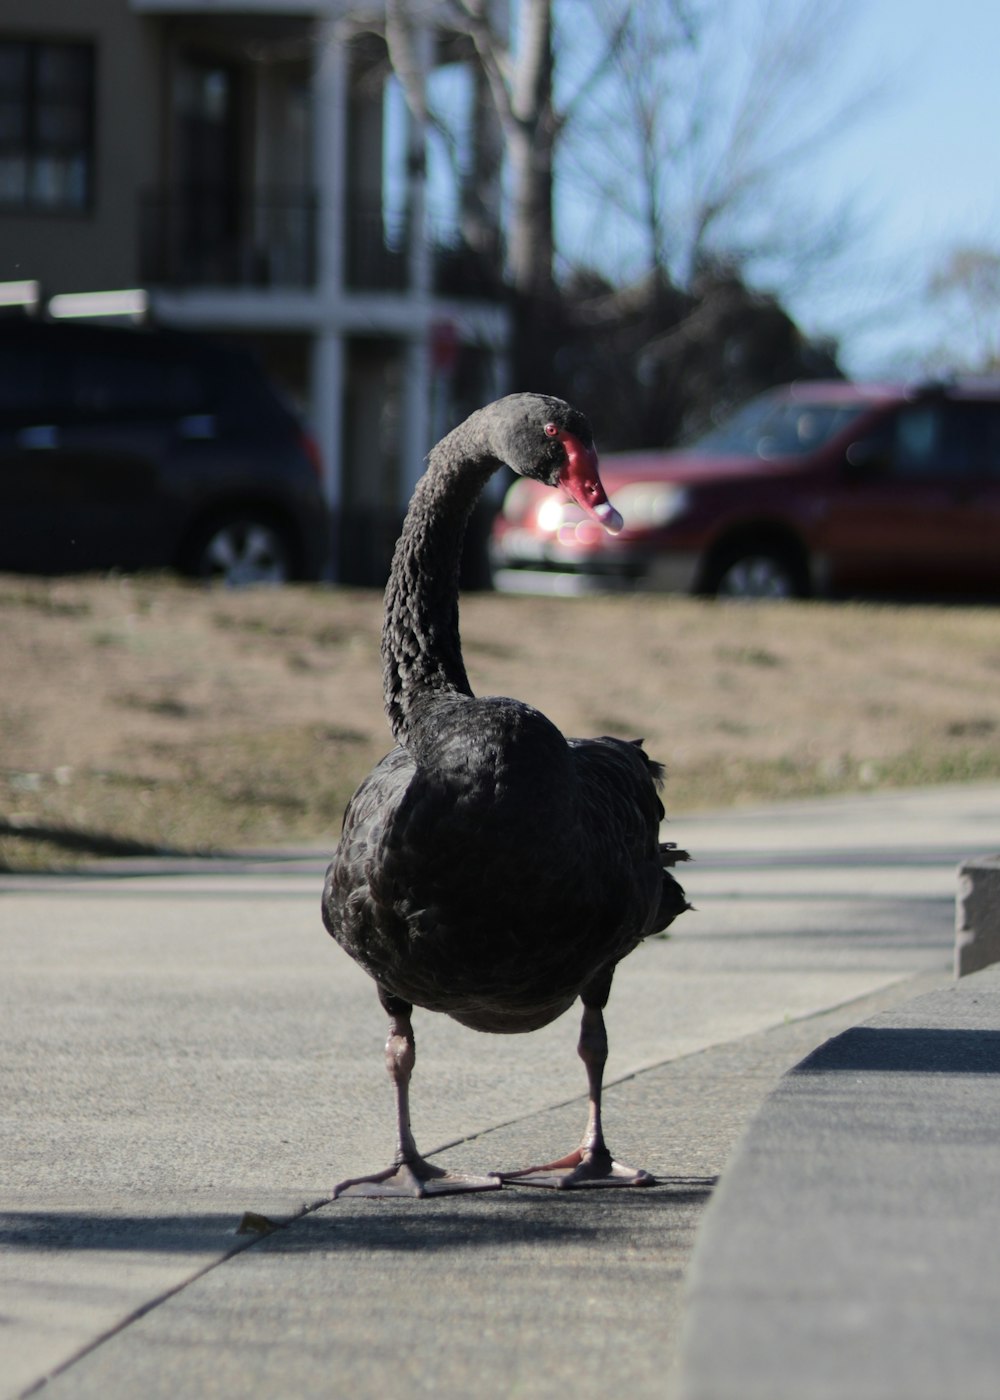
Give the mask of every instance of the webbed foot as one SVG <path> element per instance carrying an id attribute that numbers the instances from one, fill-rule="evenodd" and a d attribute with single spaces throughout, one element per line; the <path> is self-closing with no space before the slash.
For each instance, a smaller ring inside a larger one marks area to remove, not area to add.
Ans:
<path id="1" fill-rule="evenodd" d="M 581 1148 L 554 1162 L 511 1172 L 501 1172 L 497 1174 L 501 1182 L 562 1190 L 582 1188 L 641 1187 L 656 1185 L 656 1179 L 647 1171 L 630 1167 L 614 1159 L 605 1146 L 594 1148 Z"/>
<path id="2" fill-rule="evenodd" d="M 448 1172 L 418 1156 L 392 1165 L 380 1172 L 364 1177 L 348 1179 L 334 1187 L 331 1200 L 342 1196 L 423 1198 L 432 1195 L 456 1194 L 461 1192 L 495 1190 L 500 1188 L 502 1183 L 498 1176 L 474 1176 Z"/>

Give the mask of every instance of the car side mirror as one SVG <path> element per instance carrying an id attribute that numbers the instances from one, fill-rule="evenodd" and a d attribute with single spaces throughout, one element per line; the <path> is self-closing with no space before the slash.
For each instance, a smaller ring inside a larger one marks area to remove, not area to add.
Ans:
<path id="1" fill-rule="evenodd" d="M 846 476 L 852 480 L 866 480 L 887 474 L 890 468 L 890 454 L 885 445 L 874 440 L 868 439 L 851 443 L 846 450 L 844 464 Z"/>

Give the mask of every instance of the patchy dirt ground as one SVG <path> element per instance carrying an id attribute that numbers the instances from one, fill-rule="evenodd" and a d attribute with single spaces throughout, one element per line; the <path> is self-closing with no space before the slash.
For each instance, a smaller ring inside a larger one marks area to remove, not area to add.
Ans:
<path id="1" fill-rule="evenodd" d="M 158 578 L 38 580 L 0 575 L 0 868 L 66 864 L 92 855 L 134 850 L 214 850 L 279 843 L 335 843 L 345 799 L 390 741 L 382 712 L 378 652 L 382 600 L 374 593 L 308 587 L 225 594 Z M 482 594 L 462 600 L 462 630 L 469 677 L 479 693 L 509 693 L 538 705 L 568 733 L 640 736 L 668 768 L 667 811 L 814 793 L 1000 776 L 1000 611 L 986 608 L 906 608 L 825 604 L 731 605 L 646 595 L 581 599 L 535 599 Z"/>

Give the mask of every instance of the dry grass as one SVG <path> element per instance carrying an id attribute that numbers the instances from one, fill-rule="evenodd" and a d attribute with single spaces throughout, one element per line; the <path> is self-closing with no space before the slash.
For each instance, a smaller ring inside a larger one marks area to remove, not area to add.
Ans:
<path id="1" fill-rule="evenodd" d="M 334 843 L 344 803 L 360 777 L 388 745 L 379 678 L 380 599 L 370 592 L 318 589 L 217 593 L 158 578 L 38 580 L 0 576 L 3 659 L 0 677 L 0 868 L 61 864 L 116 850 L 214 850 L 285 843 Z M 1000 613 L 990 609 L 805 604 L 734 606 L 655 596 L 544 600 L 475 594 L 462 602 L 466 665 L 478 692 L 514 694 L 539 706 L 569 734 L 615 733 L 645 737 L 649 751 L 668 765 L 668 811 L 798 795 L 1000 776 Z"/>

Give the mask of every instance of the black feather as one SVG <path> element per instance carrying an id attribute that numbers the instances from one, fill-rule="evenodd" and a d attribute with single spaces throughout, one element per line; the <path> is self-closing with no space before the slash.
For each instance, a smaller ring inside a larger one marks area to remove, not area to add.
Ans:
<path id="1" fill-rule="evenodd" d="M 458 631 L 457 575 L 464 524 L 487 478 L 502 462 L 542 480 L 554 479 L 554 444 L 542 429 L 552 420 L 590 442 L 587 420 L 557 399 L 518 394 L 480 411 L 437 446 L 411 503 L 387 587 L 383 647 L 386 710 L 398 744 L 364 781 L 348 805 L 341 838 L 327 874 L 322 910 L 328 931 L 391 997 L 444 1013 L 480 1031 L 532 1031 L 565 1011 L 585 987 L 609 981 L 615 964 L 644 938 L 663 929 L 688 906 L 682 890 L 665 867 L 674 858 L 659 845 L 661 767 L 637 743 L 607 737 L 568 740 L 536 709 L 510 698 L 473 696 L 464 669 Z"/>

